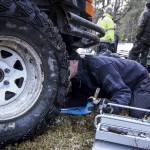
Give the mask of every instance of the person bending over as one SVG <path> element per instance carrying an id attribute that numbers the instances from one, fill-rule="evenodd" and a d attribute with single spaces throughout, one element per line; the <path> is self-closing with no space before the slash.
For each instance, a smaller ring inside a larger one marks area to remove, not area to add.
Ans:
<path id="1" fill-rule="evenodd" d="M 143 66 L 136 62 L 131 60 L 101 56 L 86 56 L 85 58 L 81 58 L 78 54 L 75 53 L 69 57 L 69 61 L 70 79 L 74 78 L 75 77 L 77 78 L 86 84 L 89 90 L 86 94 L 93 93 L 93 95 L 97 88 L 98 86 L 101 90 L 100 91 L 99 97 L 102 98 L 106 98 L 112 103 L 124 105 L 129 105 L 135 107 L 147 109 L 150 109 L 150 80 L 149 75 L 147 71 Z M 144 117 L 146 115 L 150 115 L 148 112 L 139 111 L 135 110 L 130 110 L 129 114 L 131 117 L 140 118 Z M 113 112 L 111 113 L 118 114 L 121 112 L 121 108 L 117 107 L 113 107 Z"/>

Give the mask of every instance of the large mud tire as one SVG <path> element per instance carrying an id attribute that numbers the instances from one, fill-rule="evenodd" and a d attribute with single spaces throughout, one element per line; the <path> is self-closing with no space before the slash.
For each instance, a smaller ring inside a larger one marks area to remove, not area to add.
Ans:
<path id="1" fill-rule="evenodd" d="M 12 1 L 4 0 L 0 0 L 0 145 L 4 145 L 24 140 L 31 139 L 44 132 L 55 119 L 56 115 L 59 114 L 61 104 L 63 103 L 64 95 L 65 97 L 68 81 L 68 67 L 67 56 L 64 43 L 62 41 L 61 37 L 58 32 L 57 28 L 54 27 L 52 22 L 48 19 L 46 14 L 40 12 L 40 10 L 32 4 L 21 1 L 11 0 Z"/>

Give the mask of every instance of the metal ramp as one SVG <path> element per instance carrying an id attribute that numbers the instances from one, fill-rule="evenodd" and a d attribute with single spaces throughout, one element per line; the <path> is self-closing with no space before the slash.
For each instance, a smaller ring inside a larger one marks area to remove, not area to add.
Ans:
<path id="1" fill-rule="evenodd" d="M 95 119 L 94 124 L 96 128 L 96 132 L 95 139 L 92 149 L 93 150 L 150 150 L 150 121 L 142 119 L 138 119 L 129 117 L 116 115 L 112 114 L 104 114 L 103 111 L 103 107 L 104 109 L 107 105 L 112 106 L 141 111 L 147 112 L 148 116 L 150 114 L 150 110 L 147 109 L 134 107 L 128 106 L 112 103 L 105 103 L 105 99 L 97 99 L 98 93 L 99 95 L 100 88 L 97 88 L 94 97 L 90 97 L 93 99 L 93 104 L 98 107 L 100 114 L 95 117 Z"/>
<path id="2" fill-rule="evenodd" d="M 136 149 L 129 147 L 131 146 L 126 146 L 118 144 L 107 142 L 105 141 L 95 140 L 92 150 L 143 150 L 141 149 Z"/>
<path id="3" fill-rule="evenodd" d="M 95 142 L 94 142 L 92 150 L 150 150 L 150 122 L 149 122 L 145 120 L 140 120 L 138 119 L 121 116 L 116 115 L 104 114 L 100 114 L 95 117 L 95 121 L 94 123 L 96 128 Z"/>

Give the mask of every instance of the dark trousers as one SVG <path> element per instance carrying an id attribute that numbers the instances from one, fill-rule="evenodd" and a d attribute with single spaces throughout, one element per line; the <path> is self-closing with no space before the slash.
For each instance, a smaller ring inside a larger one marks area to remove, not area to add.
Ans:
<path id="1" fill-rule="evenodd" d="M 97 54 L 101 54 L 107 51 L 109 51 L 110 47 L 110 43 L 104 42 L 102 42 L 98 45 L 97 50 Z"/>
<path id="2" fill-rule="evenodd" d="M 133 47 L 130 52 L 129 55 L 129 59 L 134 60 L 138 62 L 144 66 L 145 67 L 146 67 L 148 52 L 149 54 L 150 45 L 145 45 L 147 44 L 140 42 L 142 41 L 135 41 Z M 140 53 L 141 55 L 139 58 Z"/>
<path id="3" fill-rule="evenodd" d="M 101 54 L 109 52 L 111 53 L 115 53 L 116 52 L 115 48 L 115 44 L 114 43 L 104 42 L 100 42 L 100 43 L 97 48 L 97 54 Z"/>
<path id="4" fill-rule="evenodd" d="M 150 78 L 148 77 L 144 80 L 137 86 L 136 87 L 132 92 L 132 95 L 131 102 L 130 106 L 141 108 L 148 109 L 150 110 Z M 136 110 L 130 110 L 129 115 L 136 118 L 142 118 L 146 115 L 150 116 L 150 113 Z"/>

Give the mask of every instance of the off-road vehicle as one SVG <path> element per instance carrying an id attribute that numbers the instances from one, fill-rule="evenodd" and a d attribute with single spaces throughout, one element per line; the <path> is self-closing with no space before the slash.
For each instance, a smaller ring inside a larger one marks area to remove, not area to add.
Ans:
<path id="1" fill-rule="evenodd" d="M 100 28 L 90 21 L 94 13 L 94 8 L 92 5 L 92 0 L 0 0 L 0 145 L 17 142 L 35 137 L 45 131 L 54 120 L 57 114 L 59 114 L 60 110 L 65 98 L 66 92 L 68 88 L 68 61 L 67 57 L 77 49 L 80 47 L 88 47 L 97 44 L 100 38 L 90 31 L 93 30 L 100 33 L 100 37 L 104 35 L 104 30 Z"/>

